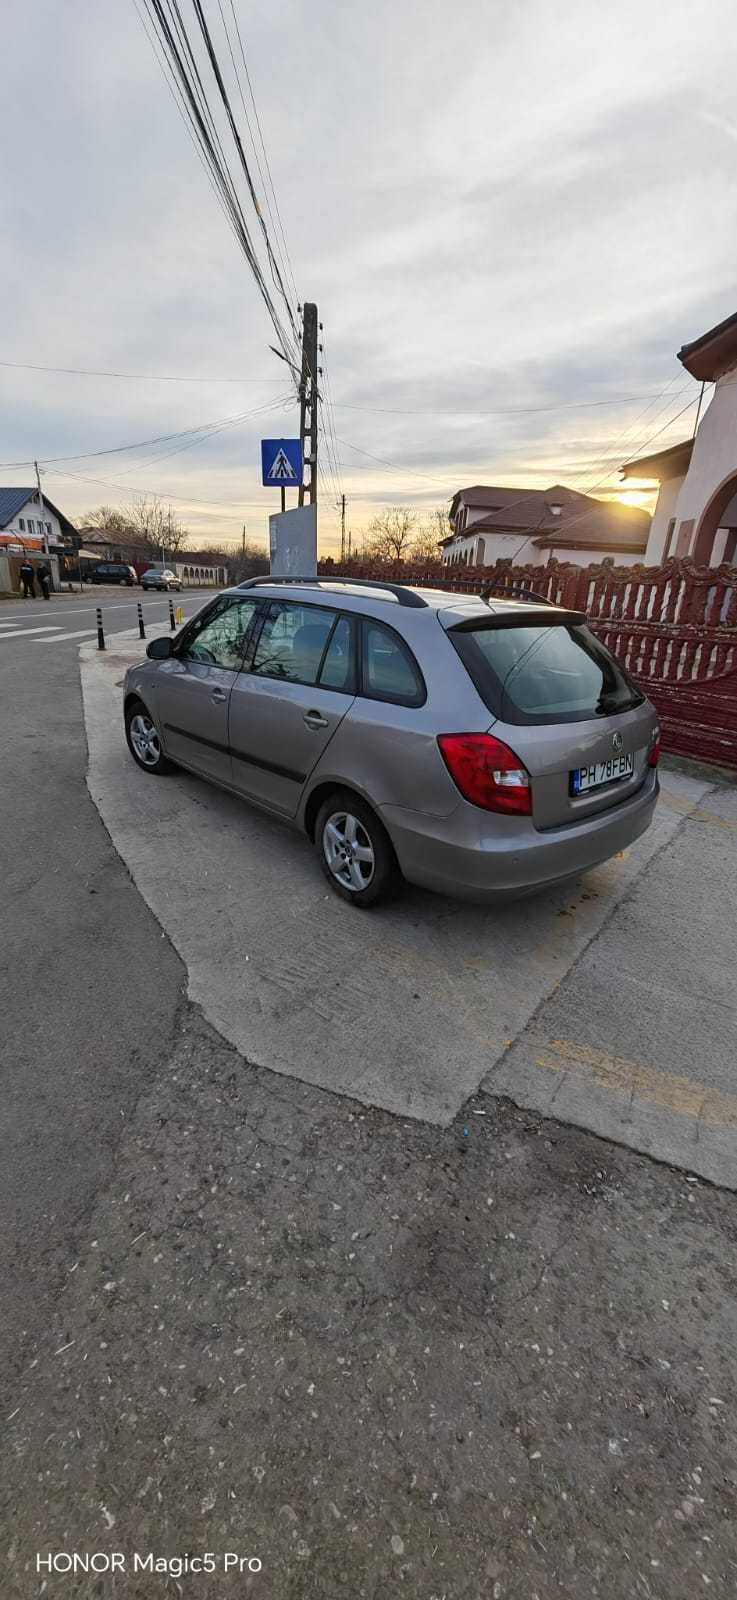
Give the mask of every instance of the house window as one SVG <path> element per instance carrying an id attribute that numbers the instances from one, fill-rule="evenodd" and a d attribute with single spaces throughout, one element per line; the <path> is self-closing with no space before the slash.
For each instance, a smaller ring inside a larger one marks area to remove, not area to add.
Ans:
<path id="1" fill-rule="evenodd" d="M 46 523 L 46 531 L 49 536 L 51 535 L 52 529 L 51 523 L 48 520 Z"/>
<path id="2" fill-rule="evenodd" d="M 671 547 L 675 530 L 676 522 L 676 518 L 671 518 L 668 524 L 665 544 L 662 558 L 663 562 L 667 561 L 670 555 Z"/>
<path id="3" fill-rule="evenodd" d="M 22 517 L 19 520 L 19 527 L 21 532 L 25 531 L 25 521 Z"/>

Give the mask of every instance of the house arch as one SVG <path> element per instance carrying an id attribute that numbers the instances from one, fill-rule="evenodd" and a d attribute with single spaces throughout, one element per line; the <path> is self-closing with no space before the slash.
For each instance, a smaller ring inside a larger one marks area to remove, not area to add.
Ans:
<path id="1" fill-rule="evenodd" d="M 700 517 L 690 558 L 698 565 L 708 565 L 712 558 L 718 531 L 723 528 L 729 529 L 724 550 L 719 559 L 733 562 L 737 551 L 737 470 L 725 478 L 713 493 Z"/>

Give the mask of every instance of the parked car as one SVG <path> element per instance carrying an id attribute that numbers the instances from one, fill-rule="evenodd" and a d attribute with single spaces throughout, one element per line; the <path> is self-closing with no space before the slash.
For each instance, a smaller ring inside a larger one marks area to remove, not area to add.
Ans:
<path id="1" fill-rule="evenodd" d="M 137 574 L 135 568 L 127 563 L 105 562 L 98 562 L 90 570 L 88 575 L 91 583 L 106 583 L 133 586 L 138 582 Z"/>
<path id="2" fill-rule="evenodd" d="M 152 567 L 143 572 L 141 583 L 144 589 L 152 588 L 165 591 L 172 590 L 181 591 L 181 582 L 174 572 L 164 567 Z"/>
<path id="3" fill-rule="evenodd" d="M 127 670 L 124 697 L 125 731 L 132 756 L 145 772 L 159 775 L 179 766 L 210 779 L 303 830 L 314 843 L 322 869 L 335 891 L 357 907 L 373 905 L 391 893 L 401 879 L 444 894 L 485 902 L 518 897 L 576 876 L 629 846 L 651 823 L 658 793 L 659 728 L 654 707 L 588 628 L 583 614 L 532 600 L 492 599 L 357 580 L 288 581 L 253 579 L 211 601 L 175 635 L 151 640 L 147 660 Z"/>

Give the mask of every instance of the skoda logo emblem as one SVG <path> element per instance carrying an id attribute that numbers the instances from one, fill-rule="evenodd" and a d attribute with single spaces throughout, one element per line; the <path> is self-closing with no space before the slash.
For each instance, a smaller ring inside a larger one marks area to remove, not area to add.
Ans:
<path id="1" fill-rule="evenodd" d="M 615 732 L 612 736 L 612 745 L 615 753 L 620 753 L 623 747 L 623 735 L 619 732 Z"/>

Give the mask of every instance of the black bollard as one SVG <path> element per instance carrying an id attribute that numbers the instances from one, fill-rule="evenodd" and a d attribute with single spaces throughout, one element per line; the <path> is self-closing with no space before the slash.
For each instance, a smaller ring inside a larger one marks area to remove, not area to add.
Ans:
<path id="1" fill-rule="evenodd" d="M 98 650 L 104 651 L 106 647 L 103 628 L 102 613 L 102 608 L 96 608 L 97 628 L 97 640 Z"/>
<path id="2" fill-rule="evenodd" d="M 176 623 L 173 605 L 172 602 L 171 597 L 169 597 L 169 614 L 171 631 L 174 631 L 176 627 Z"/>
<path id="3" fill-rule="evenodd" d="M 139 637 L 143 640 L 146 637 L 141 602 L 138 602 L 137 608 L 138 614 Z"/>

